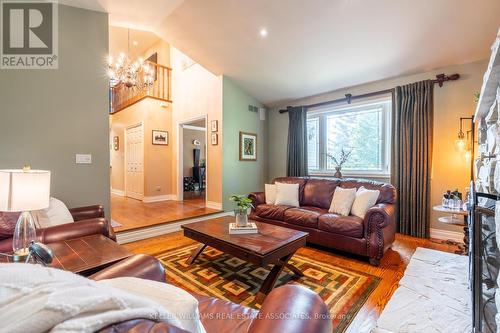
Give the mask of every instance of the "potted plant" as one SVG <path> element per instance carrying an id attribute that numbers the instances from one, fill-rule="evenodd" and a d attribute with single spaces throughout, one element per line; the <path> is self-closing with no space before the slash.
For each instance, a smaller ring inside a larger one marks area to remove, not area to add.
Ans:
<path id="1" fill-rule="evenodd" d="M 341 169 L 344 163 L 348 160 L 352 153 L 352 150 L 347 151 L 343 147 L 338 158 L 331 154 L 326 153 L 327 157 L 335 164 L 336 173 L 335 171 L 334 177 L 338 178 L 342 178 L 342 176 Z"/>
<path id="2" fill-rule="evenodd" d="M 233 195 L 228 199 L 231 201 L 235 202 L 238 208 L 233 212 L 235 212 L 236 224 L 239 227 L 244 227 L 247 225 L 248 221 L 248 209 L 250 208 L 254 208 L 253 203 L 252 205 L 252 200 L 247 197 L 248 196 L 240 195 Z"/>

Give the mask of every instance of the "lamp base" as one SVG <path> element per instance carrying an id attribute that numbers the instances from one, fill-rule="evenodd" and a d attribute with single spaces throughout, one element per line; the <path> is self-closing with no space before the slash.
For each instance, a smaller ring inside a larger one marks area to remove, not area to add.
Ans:
<path id="1" fill-rule="evenodd" d="M 12 256 L 12 260 L 15 262 L 25 262 L 29 255 L 29 250 L 26 248 L 16 251 Z"/>

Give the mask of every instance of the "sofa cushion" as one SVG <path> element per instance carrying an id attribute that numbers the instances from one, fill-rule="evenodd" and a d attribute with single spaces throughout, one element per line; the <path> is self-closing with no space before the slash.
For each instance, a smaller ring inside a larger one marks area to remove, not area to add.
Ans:
<path id="1" fill-rule="evenodd" d="M 289 206 L 271 205 L 266 204 L 262 204 L 257 206 L 255 210 L 255 214 L 259 217 L 269 219 L 283 221 L 284 219 L 284 212 L 293 207 Z"/>
<path id="2" fill-rule="evenodd" d="M 328 209 L 330 206 L 335 189 L 339 185 L 340 181 L 337 179 L 328 180 L 330 179 L 317 179 L 313 178 L 308 180 L 304 187 L 304 195 L 302 205 L 305 206 L 313 206 Z"/>
<path id="3" fill-rule="evenodd" d="M 392 185 L 374 181 L 366 180 L 351 179 L 342 179 L 339 185 L 345 188 L 355 188 L 359 189 L 360 187 L 364 187 L 369 190 L 379 190 L 380 192 L 379 196 L 377 200 L 376 204 L 383 203 L 387 203 L 391 204 L 396 202 L 397 197 L 396 188 Z"/>
<path id="4" fill-rule="evenodd" d="M 0 212 L 0 239 L 2 239 L 11 238 L 14 232 L 15 228 L 15 226 L 19 217 L 20 213 L 14 212 Z"/>
<path id="5" fill-rule="evenodd" d="M 299 201 L 300 205 L 303 205 L 304 189 L 305 185 L 307 181 L 306 178 L 298 177 L 278 177 L 273 180 L 273 183 L 295 184 L 299 184 Z"/>
<path id="6" fill-rule="evenodd" d="M 293 208 L 287 209 L 284 214 L 284 221 L 291 224 L 300 225 L 312 228 L 318 228 L 318 217 L 323 214 L 327 213 L 327 210 L 321 208 L 308 206 L 303 206 L 305 207 Z"/>
<path id="7" fill-rule="evenodd" d="M 330 207 L 328 211 L 332 213 L 338 214 L 344 216 L 349 216 L 351 211 L 352 206 L 356 196 L 356 189 L 354 188 L 343 189 L 342 187 L 338 186 L 335 190 Z"/>
<path id="8" fill-rule="evenodd" d="M 298 184 L 275 183 L 276 191 L 276 197 L 275 204 L 278 205 L 300 207 L 299 200 L 299 184 Z"/>
<path id="9" fill-rule="evenodd" d="M 318 229 L 334 233 L 356 238 L 363 238 L 363 221 L 361 218 L 354 216 L 342 216 L 335 214 L 330 213 L 321 215 L 318 219 Z"/>

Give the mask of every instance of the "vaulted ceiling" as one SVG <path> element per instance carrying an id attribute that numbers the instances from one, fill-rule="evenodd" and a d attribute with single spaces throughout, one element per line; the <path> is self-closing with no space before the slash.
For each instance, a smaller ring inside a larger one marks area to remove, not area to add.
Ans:
<path id="1" fill-rule="evenodd" d="M 449 65 L 465 63 L 486 58 L 500 25 L 500 0 L 426 0 L 422 1 L 402 0 L 272 0 L 148 0 L 61 0 L 62 3 L 83 7 L 81 3 L 96 5 L 91 9 L 109 12 L 111 24 L 149 30 L 154 32 L 214 73 L 228 75 L 242 88 L 263 103 L 269 104 L 391 77 L 425 71 Z M 269 32 L 266 38 L 260 36 L 259 31 L 264 28 Z"/>

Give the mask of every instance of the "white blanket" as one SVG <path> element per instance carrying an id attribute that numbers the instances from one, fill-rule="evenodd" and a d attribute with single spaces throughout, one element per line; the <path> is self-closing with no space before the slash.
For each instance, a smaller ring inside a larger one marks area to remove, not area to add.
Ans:
<path id="1" fill-rule="evenodd" d="M 127 320 L 142 318 L 165 322 L 192 332 L 205 332 L 199 321 L 196 300 L 187 293 L 175 287 L 152 281 L 130 278 L 116 279 L 117 289 L 109 286 L 114 284 L 113 279 L 99 282 L 93 281 L 69 272 L 30 264 L 0 264 L 0 332 L 19 333 L 56 332 L 94 332 L 111 324 Z M 156 298 L 161 304 L 139 295 L 140 285 L 145 285 L 146 294 L 151 294 L 155 287 L 162 296 Z M 178 302 L 183 299 L 184 310 L 188 309 L 191 313 L 179 313 Z M 119 289 L 136 284 L 135 290 L 128 292 Z"/>

